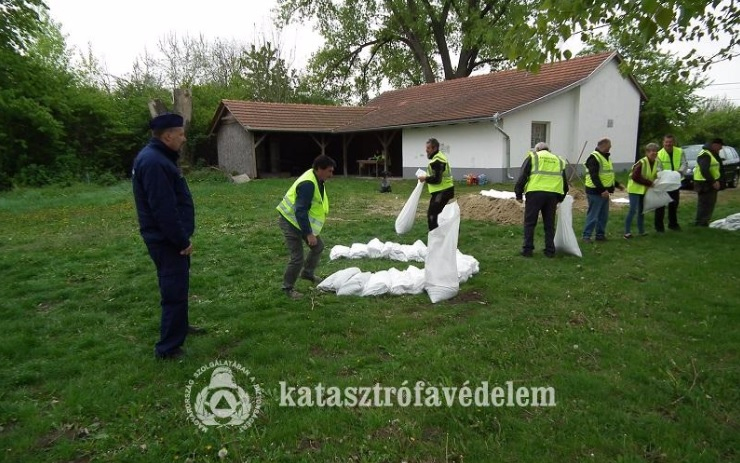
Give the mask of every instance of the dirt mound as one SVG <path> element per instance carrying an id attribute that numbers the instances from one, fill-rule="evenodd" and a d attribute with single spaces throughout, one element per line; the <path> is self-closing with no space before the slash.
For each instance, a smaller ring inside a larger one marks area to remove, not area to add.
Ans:
<path id="1" fill-rule="evenodd" d="M 498 199 L 485 196 L 478 194 L 469 194 L 456 198 L 461 211 L 461 217 L 465 219 L 482 220 L 492 221 L 501 224 L 521 224 L 523 219 L 523 205 L 521 205 L 513 199 Z"/>

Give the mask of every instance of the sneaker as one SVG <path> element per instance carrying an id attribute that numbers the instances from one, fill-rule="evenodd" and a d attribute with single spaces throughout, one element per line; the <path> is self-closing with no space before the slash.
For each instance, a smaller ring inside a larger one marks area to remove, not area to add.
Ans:
<path id="1" fill-rule="evenodd" d="M 532 251 L 530 251 L 522 250 L 520 253 L 521 256 L 530 258 L 534 256 L 533 255 Z"/>
<path id="2" fill-rule="evenodd" d="M 673 231 L 682 231 L 680 225 L 677 225 L 673 226 L 669 226 L 668 228 Z"/>
<path id="3" fill-rule="evenodd" d="M 283 292 L 290 298 L 295 300 L 299 299 L 303 297 L 303 294 L 291 288 L 287 289 L 283 289 Z"/>
<path id="4" fill-rule="evenodd" d="M 623 238 L 626 239 L 630 239 L 634 236 L 630 233 L 627 233 L 623 235 Z"/>
<path id="5" fill-rule="evenodd" d="M 638 234 L 638 236 L 643 237 L 647 236 L 649 234 L 646 232 L 642 232 Z"/>
<path id="6" fill-rule="evenodd" d="M 314 285 L 318 285 L 322 280 L 322 278 L 320 278 L 314 275 L 308 276 L 310 275 L 301 275 L 301 278 L 308 281 L 312 282 Z"/>
<path id="7" fill-rule="evenodd" d="M 604 236 L 598 236 L 594 239 L 599 242 L 603 242 L 607 241 L 607 238 Z"/>
<path id="8" fill-rule="evenodd" d="M 584 237 L 583 239 L 582 237 L 582 242 L 588 244 L 592 244 L 593 242 L 594 241 L 590 238 Z"/>
<path id="9" fill-rule="evenodd" d="M 553 258 L 555 257 L 555 253 L 553 252 L 547 252 L 545 251 L 544 253 L 545 257 L 549 258 Z"/>

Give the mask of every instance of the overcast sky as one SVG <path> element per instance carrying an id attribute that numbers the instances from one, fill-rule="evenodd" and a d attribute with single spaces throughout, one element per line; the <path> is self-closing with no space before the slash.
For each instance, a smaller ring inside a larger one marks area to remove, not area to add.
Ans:
<path id="1" fill-rule="evenodd" d="M 276 6 L 277 0 L 215 0 L 192 2 L 164 0 L 46 0 L 52 18 L 61 24 L 63 33 L 67 36 L 68 44 L 83 50 L 90 44 L 95 55 L 106 64 L 110 73 L 114 75 L 122 75 L 131 71 L 134 60 L 146 50 L 156 53 L 158 40 L 172 32 L 182 36 L 196 37 L 201 34 L 208 40 L 221 39 L 251 43 L 262 37 L 273 37 L 275 33 L 271 10 Z M 322 43 L 322 38 L 308 26 L 292 26 L 285 29 L 280 37 L 281 48 L 290 55 L 283 58 L 296 69 L 302 68 L 310 56 Z M 740 104 L 740 58 L 714 65 L 706 74 L 713 84 L 700 92 L 701 97 L 725 96 L 736 104 Z M 710 51 L 716 48 L 716 43 L 699 43 L 700 49 Z M 684 51 L 691 47 L 685 46 L 674 47 L 671 51 Z"/>

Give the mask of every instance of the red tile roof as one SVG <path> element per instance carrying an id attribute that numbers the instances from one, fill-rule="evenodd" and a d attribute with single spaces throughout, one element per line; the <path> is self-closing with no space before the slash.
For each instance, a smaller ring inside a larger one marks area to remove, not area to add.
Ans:
<path id="1" fill-rule="evenodd" d="M 222 100 L 211 125 L 212 131 L 224 113 L 224 107 L 230 112 L 242 126 L 251 131 L 308 132 L 312 133 L 331 132 L 341 126 L 358 119 L 365 115 L 377 109 L 372 107 L 348 107 L 321 105 L 275 103 L 233 100 Z"/>
<path id="2" fill-rule="evenodd" d="M 507 113 L 568 90 L 582 83 L 601 67 L 613 59 L 622 60 L 617 52 L 606 52 L 543 65 L 537 74 L 516 70 L 510 70 L 451 80 L 385 92 L 369 102 L 366 107 L 350 107 L 265 103 L 247 101 L 223 100 L 212 123 L 212 131 L 222 116 L 224 106 L 246 129 L 264 131 L 314 132 L 351 132 L 459 121 L 488 119 L 498 112 L 502 117 Z M 637 83 L 632 81 L 644 99 L 644 94 Z"/>

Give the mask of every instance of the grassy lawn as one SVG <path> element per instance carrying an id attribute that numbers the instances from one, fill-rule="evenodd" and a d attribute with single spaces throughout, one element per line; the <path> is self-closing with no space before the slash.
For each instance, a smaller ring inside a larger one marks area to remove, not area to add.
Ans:
<path id="1" fill-rule="evenodd" d="M 308 293 L 304 300 L 290 301 L 278 291 L 287 255 L 273 209 L 292 180 L 275 178 L 235 186 L 201 173 L 190 178 L 198 212 L 191 281 L 190 321 L 209 329 L 208 335 L 187 338 L 187 356 L 180 362 L 156 362 L 152 356 L 159 323 L 158 290 L 153 266 L 138 233 L 129 184 L 20 190 L 0 195 L 0 311 L 3 327 L 0 351 L 0 462 L 203 462 L 207 461 L 364 462 L 735 462 L 740 458 L 740 269 L 740 233 L 690 227 L 696 203 L 688 196 L 679 212 L 684 232 L 621 240 L 625 208 L 612 208 L 608 243 L 581 246 L 585 257 L 544 258 L 540 228 L 533 260 L 520 258 L 521 227 L 466 220 L 461 223 L 459 250 L 479 259 L 481 272 L 463 285 L 459 297 L 433 306 L 426 295 L 364 298 L 318 294 L 303 280 L 296 289 Z M 551 386 L 556 392 L 556 407 L 280 407 L 280 381 L 291 385 L 357 387 L 414 385 L 418 380 L 434 386 L 490 385 Z M 378 181 L 336 179 L 329 184 L 333 210 L 323 236 L 328 248 L 319 271 L 324 275 L 352 265 L 373 271 L 407 264 L 378 260 L 328 262 L 328 250 L 334 245 L 379 239 L 410 244 L 426 237 L 425 220 L 420 216 L 411 233 L 399 238 L 394 232 L 394 218 L 414 184 L 394 181 L 392 195 L 377 194 Z M 216 360 L 232 360 L 246 367 L 265 392 L 261 413 L 247 430 L 221 426 L 202 433 L 188 418 L 184 401 L 185 387 L 200 367 Z M 740 190 L 721 191 L 715 219 L 740 211 Z M 576 211 L 573 225 L 580 236 L 585 213 Z M 481 188 L 459 186 L 458 195 Z"/>

